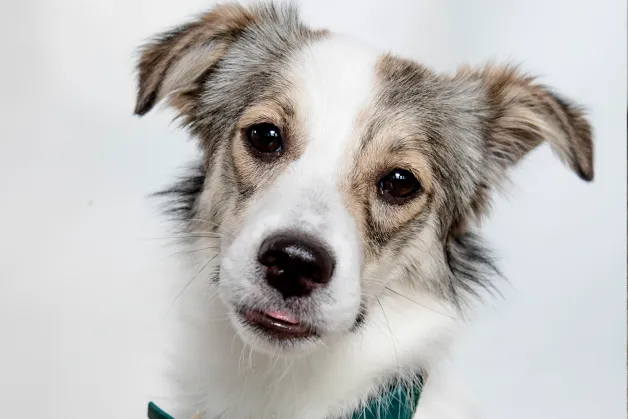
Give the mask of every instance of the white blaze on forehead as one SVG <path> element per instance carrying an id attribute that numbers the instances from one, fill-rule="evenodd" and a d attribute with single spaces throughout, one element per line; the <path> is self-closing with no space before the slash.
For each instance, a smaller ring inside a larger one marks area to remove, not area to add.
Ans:
<path id="1" fill-rule="evenodd" d="M 311 321 L 330 332 L 346 332 L 354 324 L 360 308 L 361 296 L 360 270 L 361 266 L 360 241 L 355 221 L 347 209 L 337 186 L 340 179 L 353 166 L 352 151 L 358 144 L 361 133 L 356 132 L 356 121 L 362 111 L 370 105 L 375 94 L 378 53 L 341 38 L 330 38 L 306 46 L 293 57 L 286 75 L 293 90 L 287 93 L 294 109 L 299 138 L 295 138 L 295 143 L 303 143 L 300 155 L 288 168 L 273 180 L 272 186 L 264 189 L 247 210 L 248 215 L 238 237 L 227 251 L 222 263 L 221 278 L 231 278 L 222 282 L 226 299 L 255 305 L 267 298 L 274 298 L 260 277 L 257 256 L 260 245 L 265 239 L 281 232 L 305 233 L 329 248 L 334 258 L 335 266 L 332 280 L 324 287 L 319 287 L 306 302 L 311 309 Z"/>
<path id="2" fill-rule="evenodd" d="M 377 51 L 336 35 L 308 46 L 296 56 L 292 68 L 295 88 L 294 104 L 299 121 L 306 136 L 304 140 L 306 144 L 305 151 L 297 165 L 299 170 L 314 174 L 318 178 L 337 173 L 346 162 L 342 161 L 351 155 L 350 151 L 359 143 L 359 133 L 355 132 L 355 123 L 360 111 L 367 107 L 374 97 L 376 76 L 376 64 L 380 55 Z"/>

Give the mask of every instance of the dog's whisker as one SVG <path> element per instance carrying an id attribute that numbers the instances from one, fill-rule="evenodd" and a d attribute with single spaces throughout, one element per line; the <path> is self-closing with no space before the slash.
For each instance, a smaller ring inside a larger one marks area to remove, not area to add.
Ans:
<path id="1" fill-rule="evenodd" d="M 235 332 L 231 341 L 230 348 L 230 354 L 233 354 L 234 350 L 233 350 L 234 348 L 233 347 L 235 343 L 238 336 Z"/>
<path id="2" fill-rule="evenodd" d="M 176 302 L 187 289 L 191 284 L 200 274 L 218 255 L 214 255 L 213 257 L 209 259 L 195 275 L 190 279 L 186 285 L 177 295 L 174 300 L 171 304 L 169 308 L 169 312 L 170 311 Z"/>
<path id="3" fill-rule="evenodd" d="M 233 238 L 237 237 L 235 233 L 224 226 L 214 222 L 207 220 L 199 218 L 190 218 L 187 220 L 201 222 L 223 229 L 226 232 L 231 235 L 232 239 Z"/>
<path id="4" fill-rule="evenodd" d="M 253 362 L 252 360 L 253 348 L 250 344 L 249 347 L 249 369 L 253 369 Z"/>
<path id="5" fill-rule="evenodd" d="M 399 361 L 397 347 L 395 342 L 395 338 L 387 316 L 379 298 L 377 298 L 377 301 L 381 309 L 388 327 L 390 333 L 391 341 L 392 342 L 398 369 L 399 372 L 401 368 Z"/>
<path id="6" fill-rule="evenodd" d="M 194 231 L 186 230 L 181 230 L 176 233 L 181 234 L 210 234 L 222 237 L 229 237 L 227 236 L 226 236 L 222 233 L 212 231 L 204 230 L 192 230 Z"/>
<path id="7" fill-rule="evenodd" d="M 398 292 L 387 286 L 385 288 L 390 291 L 422 307 L 435 313 L 452 319 L 456 319 L 456 317 L 441 312 L 427 306 Z"/>
<path id="8" fill-rule="evenodd" d="M 206 297 L 208 302 L 209 303 L 213 302 L 213 300 L 219 296 L 219 289 L 216 287 L 209 287 L 207 291 Z"/>
<path id="9" fill-rule="evenodd" d="M 206 322 L 208 323 L 215 323 L 224 322 L 230 320 L 229 317 L 225 316 L 223 317 L 217 317 L 211 318 L 211 319 Z"/>
<path id="10" fill-rule="evenodd" d="M 216 239 L 222 237 L 214 233 L 209 232 L 207 233 L 195 233 L 187 235 L 170 236 L 156 237 L 142 238 L 139 240 L 175 240 L 180 239 L 203 238 L 212 238 Z"/>
<path id="11" fill-rule="evenodd" d="M 231 237 L 222 233 L 212 231 L 202 230 L 182 230 L 174 232 L 173 232 L 176 236 L 177 237 L 181 236 L 194 235 L 211 235 L 212 237 L 223 238 L 227 240 L 233 240 L 233 237 Z"/>
<path id="12" fill-rule="evenodd" d="M 391 288 L 388 284 L 390 284 L 390 281 L 386 281 L 376 277 L 372 276 L 365 276 L 363 280 L 375 284 L 382 285 L 387 290 L 399 296 L 420 306 L 437 314 L 447 317 L 451 319 L 455 319 L 458 317 L 444 313 L 426 305 L 419 302 Z M 371 298 L 376 298 L 376 295 L 370 295 Z M 365 296 L 370 296 L 366 293 L 364 293 Z"/>
<path id="13" fill-rule="evenodd" d="M 241 365 L 244 352 L 246 350 L 247 344 L 245 343 L 242 347 L 239 358 L 238 359 L 238 375 L 239 377 L 242 373 L 242 367 Z"/>
<path id="14" fill-rule="evenodd" d="M 173 253 L 169 256 L 174 256 L 188 254 L 195 253 L 208 250 L 218 249 L 221 247 L 213 246 L 207 246 L 209 247 L 205 247 L 197 249 L 189 250 L 185 250 Z M 220 254 L 220 252 L 215 252 L 216 254 Z"/>

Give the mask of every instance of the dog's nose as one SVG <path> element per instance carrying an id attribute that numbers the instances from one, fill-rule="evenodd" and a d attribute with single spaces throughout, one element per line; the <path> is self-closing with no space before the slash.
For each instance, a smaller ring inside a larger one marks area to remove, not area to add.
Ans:
<path id="1" fill-rule="evenodd" d="M 265 267 L 265 277 L 268 283 L 282 294 L 284 298 L 307 296 L 315 289 L 328 283 L 332 276 L 335 263 L 331 255 L 323 246 L 311 239 L 295 235 L 285 234 L 279 234 L 266 239 L 260 247 L 258 255 L 259 262 Z"/>

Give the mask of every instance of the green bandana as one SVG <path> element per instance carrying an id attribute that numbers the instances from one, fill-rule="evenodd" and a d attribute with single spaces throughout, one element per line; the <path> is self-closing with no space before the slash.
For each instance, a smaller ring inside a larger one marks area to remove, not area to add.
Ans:
<path id="1" fill-rule="evenodd" d="M 405 386 L 400 384 L 392 385 L 388 391 L 379 398 L 374 398 L 364 407 L 353 413 L 350 419 L 412 419 L 417 407 L 422 387 L 422 381 L 420 378 L 417 383 L 411 387 Z M 175 419 L 169 415 L 153 403 L 151 401 L 148 406 L 148 419 Z"/>

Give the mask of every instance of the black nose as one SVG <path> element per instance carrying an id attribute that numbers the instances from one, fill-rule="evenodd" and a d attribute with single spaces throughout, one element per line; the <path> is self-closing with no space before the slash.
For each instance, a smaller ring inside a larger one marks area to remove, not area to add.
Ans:
<path id="1" fill-rule="evenodd" d="M 284 234 L 279 234 L 266 239 L 260 247 L 258 255 L 259 262 L 263 265 L 267 282 L 281 293 L 284 298 L 293 297 L 300 297 L 308 295 L 316 288 L 325 285 L 330 281 L 334 268 L 334 260 L 328 251 L 314 240 L 296 235 Z"/>

